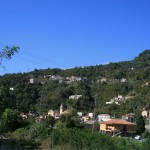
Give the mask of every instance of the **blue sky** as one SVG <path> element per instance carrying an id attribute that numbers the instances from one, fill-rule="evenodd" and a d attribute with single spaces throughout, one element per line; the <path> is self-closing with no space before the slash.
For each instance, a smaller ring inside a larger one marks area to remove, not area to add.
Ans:
<path id="1" fill-rule="evenodd" d="M 12 0 L 0 0 L 0 46 L 1 50 L 5 45 L 13 45 L 20 46 L 20 51 L 9 61 L 3 59 L 3 64 L 6 68 L 6 70 L 0 68 L 0 74 L 31 71 L 35 69 L 58 68 L 70 68 L 80 66 L 87 66 L 101 64 L 105 64 L 109 62 L 114 62 L 131 60 L 144 50 L 150 48 L 149 38 L 150 34 L 150 0 Z"/>

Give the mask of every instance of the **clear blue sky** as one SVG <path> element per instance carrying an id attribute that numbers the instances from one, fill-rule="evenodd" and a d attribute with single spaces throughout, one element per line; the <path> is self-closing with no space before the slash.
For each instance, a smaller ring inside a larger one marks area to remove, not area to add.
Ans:
<path id="1" fill-rule="evenodd" d="M 5 45 L 15 45 L 21 47 L 20 52 L 17 54 L 9 61 L 4 60 L 2 64 L 6 66 L 6 70 L 0 69 L 0 74 L 9 73 L 13 73 L 31 71 L 35 69 L 53 68 L 69 68 L 79 66 L 86 66 L 100 64 L 104 64 L 110 62 L 114 62 L 131 60 L 144 50 L 150 48 L 150 0 L 0 0 L 0 46 L 1 50 Z"/>

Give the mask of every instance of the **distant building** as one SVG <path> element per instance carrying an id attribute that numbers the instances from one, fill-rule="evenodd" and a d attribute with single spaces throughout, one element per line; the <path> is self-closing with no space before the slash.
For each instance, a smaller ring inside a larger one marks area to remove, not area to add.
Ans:
<path id="1" fill-rule="evenodd" d="M 90 120 L 90 117 L 88 116 L 82 116 L 81 120 L 84 122 L 86 122 Z"/>
<path id="2" fill-rule="evenodd" d="M 77 115 L 81 117 L 82 117 L 83 113 L 81 112 L 77 112 Z"/>
<path id="3" fill-rule="evenodd" d="M 56 112 L 52 110 L 49 110 L 48 112 L 48 116 L 56 117 L 55 116 Z"/>
<path id="4" fill-rule="evenodd" d="M 48 116 L 52 116 L 56 119 L 58 119 L 61 115 L 66 114 L 69 112 L 68 110 L 64 111 L 63 106 L 61 103 L 59 111 L 49 110 L 48 112 Z"/>
<path id="5" fill-rule="evenodd" d="M 145 110 L 145 109 L 144 107 L 142 113 L 141 111 L 141 116 L 148 118 L 149 116 L 149 111 Z"/>
<path id="6" fill-rule="evenodd" d="M 117 134 L 126 134 L 124 135 L 129 134 L 135 134 L 137 131 L 137 125 L 134 123 L 128 122 L 124 120 L 120 119 L 110 119 L 112 120 L 105 121 L 100 123 L 100 130 L 102 133 L 114 135 Z"/>
<path id="7" fill-rule="evenodd" d="M 27 115 L 23 113 L 21 113 L 21 117 L 24 119 L 27 119 Z"/>
<path id="8" fill-rule="evenodd" d="M 12 87 L 11 86 L 10 91 L 13 91 L 15 89 Z"/>
<path id="9" fill-rule="evenodd" d="M 106 102 L 106 105 L 113 104 L 113 102 Z"/>
<path id="10" fill-rule="evenodd" d="M 66 77 L 66 80 L 71 82 L 75 82 L 75 81 L 79 82 L 83 81 L 87 81 L 87 77 L 82 77 L 72 76 L 70 77 Z"/>
<path id="11" fill-rule="evenodd" d="M 60 114 L 63 114 L 63 105 L 61 103 L 60 108 Z"/>
<path id="12" fill-rule="evenodd" d="M 34 78 L 30 78 L 29 83 L 33 84 L 34 82 Z"/>
<path id="13" fill-rule="evenodd" d="M 125 98 L 121 95 L 118 95 L 118 97 L 116 97 L 112 98 L 109 102 L 106 102 L 106 104 L 111 104 L 116 103 L 114 104 L 121 105 L 118 103 L 124 101 Z"/>
<path id="14" fill-rule="evenodd" d="M 144 85 L 141 86 L 150 86 L 150 82 L 145 82 Z"/>
<path id="15" fill-rule="evenodd" d="M 94 116 L 94 114 L 92 113 L 88 113 L 88 116 L 91 118 L 95 117 Z"/>
<path id="16" fill-rule="evenodd" d="M 123 116 L 122 117 L 123 120 L 134 123 L 135 121 L 136 115 L 134 113 L 130 113 L 128 114 L 127 114 Z"/>
<path id="17" fill-rule="evenodd" d="M 105 121 L 107 121 L 111 119 L 111 116 L 108 114 L 99 114 L 98 117 L 98 121 L 99 123 Z"/>
<path id="18" fill-rule="evenodd" d="M 69 99 L 78 99 L 82 97 L 82 95 L 73 95 L 69 96 Z"/>
<path id="19" fill-rule="evenodd" d="M 127 79 L 126 78 L 122 78 L 120 81 L 120 82 L 125 83 L 127 82 Z"/>
<path id="20" fill-rule="evenodd" d="M 108 78 L 104 77 L 103 79 L 102 77 L 100 81 L 103 82 L 107 82 L 108 80 Z"/>

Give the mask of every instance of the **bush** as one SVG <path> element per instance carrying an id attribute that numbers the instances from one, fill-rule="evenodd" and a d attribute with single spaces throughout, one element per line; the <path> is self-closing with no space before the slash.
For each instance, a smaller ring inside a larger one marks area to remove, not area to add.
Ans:
<path id="1" fill-rule="evenodd" d="M 36 124 L 32 124 L 29 128 L 29 134 L 31 137 L 32 138 L 46 139 L 47 138 L 49 134 L 49 129 L 44 125 L 46 124 L 40 123 L 34 123 Z"/>

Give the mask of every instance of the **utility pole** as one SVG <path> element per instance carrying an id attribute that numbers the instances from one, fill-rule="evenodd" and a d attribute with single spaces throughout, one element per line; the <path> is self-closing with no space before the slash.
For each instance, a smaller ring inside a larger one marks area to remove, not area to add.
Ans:
<path id="1" fill-rule="evenodd" d="M 150 133 L 150 109 L 148 114 L 149 118 L 149 120 L 148 129 Z"/>
<path id="2" fill-rule="evenodd" d="M 42 91 L 40 101 L 40 113 L 39 114 L 40 116 L 43 115 L 43 110 L 42 106 L 43 102 L 43 88 Z"/>
<path id="3" fill-rule="evenodd" d="M 95 101 L 93 113 L 93 117 L 94 121 L 93 119 L 92 132 L 93 132 L 95 127 L 95 123 L 96 119 L 95 120 L 96 116 L 96 111 L 95 113 L 96 109 L 96 101 L 97 97 L 95 95 Z"/>

